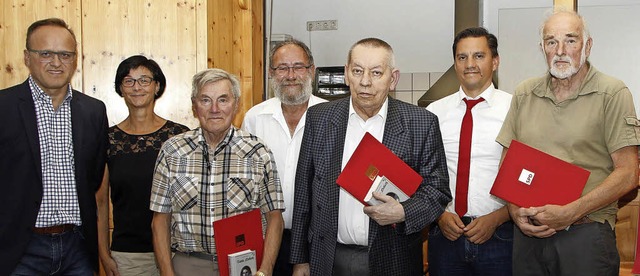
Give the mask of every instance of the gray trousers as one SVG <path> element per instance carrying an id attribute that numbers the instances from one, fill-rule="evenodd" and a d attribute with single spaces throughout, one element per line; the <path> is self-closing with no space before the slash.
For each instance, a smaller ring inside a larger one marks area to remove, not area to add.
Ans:
<path id="1" fill-rule="evenodd" d="M 591 222 L 586 224 L 574 225 L 567 231 L 560 231 L 548 238 L 534 238 L 526 236 L 516 226 L 514 232 L 513 265 L 513 275 L 518 276 L 558 276 L 562 275 L 601 276 L 618 276 L 620 259 L 617 249 L 615 233 L 608 223 Z"/>
<path id="2" fill-rule="evenodd" d="M 207 260 L 207 259 L 191 256 L 187 254 L 179 252 L 176 252 L 172 259 L 172 263 L 176 276 L 191 276 L 195 275 L 200 276 L 219 276 L 218 264 L 211 259 Z"/>

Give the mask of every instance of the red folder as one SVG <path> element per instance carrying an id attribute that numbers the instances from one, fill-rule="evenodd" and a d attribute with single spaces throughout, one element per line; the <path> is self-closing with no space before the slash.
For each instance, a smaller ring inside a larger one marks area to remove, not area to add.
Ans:
<path id="1" fill-rule="evenodd" d="M 421 183 L 423 178 L 390 150 L 367 132 L 362 139 L 341 173 L 335 182 L 365 205 L 369 205 L 364 200 L 365 196 L 374 180 L 377 175 L 385 176 L 409 196 L 413 195 Z"/>
<path id="2" fill-rule="evenodd" d="M 214 237 L 216 248 L 219 270 L 221 276 L 228 276 L 229 272 L 228 255 L 234 253 L 248 249 L 255 250 L 256 254 L 256 263 L 258 268 L 260 267 L 263 251 L 264 242 L 262 234 L 261 212 L 258 208 L 248 212 L 223 219 L 213 222 L 214 232 Z"/>
<path id="3" fill-rule="evenodd" d="M 513 139 L 500 168 L 490 193 L 520 207 L 529 207 L 542 206 L 548 204 L 565 205 L 579 198 L 590 175 L 589 171 L 555 157 Z"/>

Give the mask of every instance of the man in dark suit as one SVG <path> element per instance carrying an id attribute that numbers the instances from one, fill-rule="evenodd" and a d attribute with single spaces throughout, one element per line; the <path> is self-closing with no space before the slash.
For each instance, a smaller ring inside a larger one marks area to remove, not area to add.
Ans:
<path id="1" fill-rule="evenodd" d="M 423 275 L 422 264 L 421 230 L 440 216 L 451 197 L 448 185 L 447 167 L 439 128 L 436 116 L 423 109 L 388 97 L 389 91 L 395 89 L 400 73 L 394 66 L 394 58 L 391 46 L 380 39 L 368 38 L 358 42 L 350 49 L 345 72 L 345 81 L 350 87 L 352 97 L 310 107 L 307 114 L 306 129 L 303 137 L 296 177 L 292 234 L 292 260 L 295 275 Z M 416 193 L 407 201 L 400 203 L 388 195 L 374 194 L 384 204 L 365 207 L 336 184 L 336 179 L 366 131 L 371 133 L 424 178 Z"/>
<path id="2" fill-rule="evenodd" d="M 1 189 L 0 200 L 3 205 L 0 211 L 0 275 L 92 275 L 98 271 L 95 193 L 100 184 L 104 169 L 107 140 L 107 121 L 104 103 L 71 89 L 70 81 L 77 67 L 77 44 L 74 34 L 62 19 L 51 18 L 35 22 L 28 28 L 24 58 L 25 65 L 29 68 L 30 76 L 24 83 L 0 91 L 0 180 Z"/>

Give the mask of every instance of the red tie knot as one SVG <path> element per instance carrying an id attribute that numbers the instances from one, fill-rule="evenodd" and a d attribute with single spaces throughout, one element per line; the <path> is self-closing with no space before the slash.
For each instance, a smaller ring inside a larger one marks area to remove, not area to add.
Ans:
<path id="1" fill-rule="evenodd" d="M 481 98 L 474 100 L 470 100 L 466 98 L 462 100 L 466 103 L 467 109 L 471 109 L 477 104 L 485 100 L 483 99 L 485 98 Z"/>

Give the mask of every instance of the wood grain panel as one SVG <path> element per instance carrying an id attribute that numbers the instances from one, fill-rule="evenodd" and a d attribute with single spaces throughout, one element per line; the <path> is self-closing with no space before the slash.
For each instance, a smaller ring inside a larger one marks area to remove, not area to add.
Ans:
<path id="1" fill-rule="evenodd" d="M 636 241 L 638 230 L 639 202 L 640 198 L 637 189 L 623 197 L 619 202 L 620 208 L 618 212 L 616 226 L 616 235 L 617 245 L 620 256 L 621 263 L 631 263 L 634 261 Z"/>
<path id="2" fill-rule="evenodd" d="M 58 0 L 42 1 L 20 0 L 3 0 L 0 6 L 0 41 L 3 49 L 0 53 L 0 64 L 2 67 L 2 71 L 0 79 L 0 87 L 4 88 L 15 85 L 24 81 L 29 75 L 28 68 L 24 65 L 23 52 L 25 48 L 26 32 L 29 25 L 38 20 L 53 17 L 58 17 L 66 21 L 76 35 L 76 38 L 79 44 L 77 52 L 82 53 L 81 4 L 81 0 Z M 78 90 L 82 90 L 82 69 L 81 56 L 79 55 L 78 66 L 71 85 Z"/>
<path id="3" fill-rule="evenodd" d="M 577 11 L 578 6 L 577 5 L 577 0 L 555 0 L 553 1 L 554 9 Z"/>
<path id="4" fill-rule="evenodd" d="M 240 82 L 242 95 L 239 109 L 234 122 L 234 126 L 240 126 L 245 112 L 254 105 L 262 101 L 263 89 L 263 33 L 262 28 L 263 0 L 247 0 L 242 2 L 246 5 L 241 6 L 239 0 L 229 1 L 222 1 L 208 0 L 208 63 L 209 67 L 223 69 L 237 76 Z"/>
<path id="5" fill-rule="evenodd" d="M 264 45 L 265 41 L 264 34 L 264 21 L 263 0 L 252 0 L 252 35 L 253 35 L 252 42 L 252 63 L 250 68 L 254 69 L 252 73 L 253 87 L 252 96 L 253 100 L 251 104 L 255 105 L 263 101 L 264 97 L 264 82 L 265 84 L 264 75 Z"/>
<path id="6" fill-rule="evenodd" d="M 117 67 L 120 62 L 131 55 L 143 55 L 156 61 L 162 69 L 167 79 L 167 87 L 163 96 L 157 101 L 156 112 L 162 117 L 194 127 L 198 124 L 191 111 L 191 79 L 204 63 L 197 59 L 205 59 L 204 52 L 199 53 L 197 45 L 204 42 L 198 29 L 206 27 L 206 22 L 197 22 L 205 18 L 199 13 L 207 13 L 201 1 L 157 1 L 147 0 L 125 1 L 100 1 L 84 0 L 83 8 L 84 44 L 85 89 L 94 96 L 103 100 L 107 106 L 110 125 L 118 123 L 126 118 L 128 112 L 123 100 L 114 91 L 114 80 Z"/>
<path id="7" fill-rule="evenodd" d="M 208 47 L 207 51 L 209 68 L 219 68 L 233 73 L 233 61 L 232 57 L 233 49 L 233 36 L 234 28 L 233 23 L 234 13 L 233 6 L 237 1 L 222 1 L 208 0 L 207 14 L 208 34 Z"/>
<path id="8" fill-rule="evenodd" d="M 252 72 L 253 61 L 252 56 L 253 52 L 252 45 L 252 40 L 253 36 L 251 31 L 253 27 L 252 14 L 251 9 L 242 9 L 240 5 L 233 5 L 235 14 L 233 24 L 234 28 L 233 39 L 233 62 L 234 66 L 233 71 L 238 77 L 240 81 L 242 90 L 241 105 L 234 121 L 235 126 L 240 126 L 245 112 L 253 105 L 252 93 L 253 83 Z"/>

